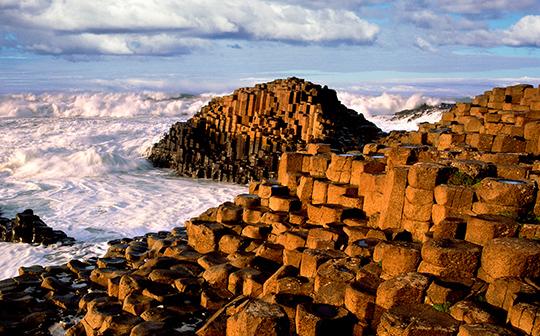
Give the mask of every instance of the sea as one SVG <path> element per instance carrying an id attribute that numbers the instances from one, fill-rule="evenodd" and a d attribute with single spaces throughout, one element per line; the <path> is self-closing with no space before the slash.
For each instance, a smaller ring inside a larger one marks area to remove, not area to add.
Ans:
<path id="1" fill-rule="evenodd" d="M 171 170 L 154 168 L 146 159 L 152 145 L 162 137 L 173 123 L 186 120 L 200 110 L 216 93 L 189 95 L 159 92 L 52 92 L 48 93 L 21 93 L 0 95 L 0 215 L 11 218 L 29 207 L 48 225 L 75 238 L 77 243 L 71 246 L 52 245 L 48 246 L 0 242 L 0 279 L 16 276 L 20 266 L 62 264 L 73 258 L 85 259 L 103 255 L 107 248 L 107 241 L 122 237 L 132 237 L 184 225 L 186 220 L 199 214 L 208 208 L 233 199 L 235 195 L 247 192 L 247 186 L 178 177 Z M 440 118 L 440 112 L 436 111 L 417 120 L 390 120 L 394 112 L 414 108 L 425 103 L 437 105 L 440 99 L 417 94 L 406 96 L 382 93 L 371 97 L 352 92 L 340 91 L 337 95 L 345 105 L 362 113 L 385 131 L 396 129 L 411 130 L 416 128 L 418 122 L 434 122 Z"/>

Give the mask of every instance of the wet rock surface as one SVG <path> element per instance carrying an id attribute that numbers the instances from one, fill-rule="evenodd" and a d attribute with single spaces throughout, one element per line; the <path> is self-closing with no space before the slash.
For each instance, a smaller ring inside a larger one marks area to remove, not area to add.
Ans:
<path id="1" fill-rule="evenodd" d="M 55 230 L 44 223 L 38 216 L 34 215 L 33 211 L 29 209 L 17 214 L 15 218 L 11 219 L 0 217 L 0 241 L 9 242 L 17 242 L 48 245 L 58 243 L 66 245 L 73 244 L 75 240 L 59 230 Z"/>

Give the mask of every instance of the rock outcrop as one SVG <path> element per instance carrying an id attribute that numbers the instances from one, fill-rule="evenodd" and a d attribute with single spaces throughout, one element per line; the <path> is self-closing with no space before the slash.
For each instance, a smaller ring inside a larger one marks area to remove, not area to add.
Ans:
<path id="1" fill-rule="evenodd" d="M 0 281 L 0 332 L 29 330 L 39 315 L 29 315 L 30 322 L 13 316 L 13 305 L 23 305 L 26 313 L 51 304 L 71 314 L 79 307 L 81 320 L 68 330 L 67 335 L 189 335 L 195 331 L 198 336 L 229 335 L 376 335 L 393 336 L 418 335 L 540 335 L 540 195 L 538 188 L 540 161 L 538 150 L 540 115 L 540 90 L 526 85 L 493 90 L 468 105 L 458 104 L 436 125 L 422 125 L 418 132 L 394 133 L 380 142 L 364 145 L 363 152 L 333 153 L 329 144 L 307 144 L 305 150 L 282 154 L 277 179 L 249 183 L 249 192 L 189 220 L 182 228 L 111 242 L 105 257 L 85 262 L 73 261 L 62 267 L 47 269 L 38 267 L 22 268 L 18 278 Z M 489 141 L 478 143 L 471 140 L 486 136 Z M 28 294 L 21 294 L 23 284 Z M 35 334 L 39 327 L 25 334 Z M 508 140 L 515 145 L 505 147 Z"/>
<path id="2" fill-rule="evenodd" d="M 63 231 L 55 230 L 44 223 L 38 216 L 34 215 L 33 211 L 28 209 L 20 213 L 18 213 L 14 219 L 11 219 L 0 217 L 0 241 L 9 242 L 17 242 L 48 245 L 58 243 L 66 245 L 73 244 L 75 240 L 72 238 L 67 236 Z"/>
<path id="3" fill-rule="evenodd" d="M 215 98 L 198 113 L 188 121 L 176 123 L 162 140 L 153 147 L 149 159 L 155 166 L 172 168 L 179 174 L 183 176 L 205 178 L 244 184 L 250 181 L 276 177 L 279 158 L 282 153 L 302 149 L 308 142 L 326 142 L 331 144 L 333 148 L 341 150 L 361 149 L 363 145 L 376 139 L 381 133 L 379 129 L 360 114 L 342 105 L 337 98 L 335 91 L 297 78 L 288 78 L 237 90 L 232 95 Z"/>

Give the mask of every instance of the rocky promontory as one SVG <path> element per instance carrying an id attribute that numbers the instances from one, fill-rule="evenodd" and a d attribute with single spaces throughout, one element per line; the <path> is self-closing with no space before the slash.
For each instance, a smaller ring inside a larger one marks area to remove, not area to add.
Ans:
<path id="1" fill-rule="evenodd" d="M 276 177 L 279 158 L 282 153 L 302 149 L 309 142 L 325 142 L 331 144 L 332 148 L 339 150 L 361 149 L 363 145 L 376 139 L 382 133 L 377 127 L 355 111 L 349 109 L 340 103 L 334 90 L 293 77 L 236 90 L 231 95 L 215 98 L 188 121 L 176 123 L 162 140 L 153 147 L 149 159 L 155 166 L 171 168 L 183 176 L 213 179 L 244 184 L 250 181 Z"/>
<path id="2" fill-rule="evenodd" d="M 377 142 L 364 145 L 362 152 L 333 151 L 331 144 L 309 143 L 302 150 L 281 154 L 277 178 L 250 182 L 249 192 L 189 220 L 184 227 L 110 242 L 108 253 L 98 260 L 72 261 L 60 267 L 22 267 L 17 278 L 0 281 L 0 334 L 47 335 L 50 324 L 60 316 L 73 315 L 66 335 L 148 335 L 249 336 L 284 335 L 484 336 L 540 335 L 540 194 L 538 188 L 540 172 L 540 88 L 522 85 L 490 90 L 469 104 L 456 104 L 438 123 L 421 125 L 417 132 L 394 132 Z"/>
<path id="3" fill-rule="evenodd" d="M 0 241 L 7 242 L 20 242 L 24 243 L 48 245 L 58 243 L 66 245 L 73 244 L 75 240 L 72 238 L 67 236 L 63 231 L 55 230 L 44 223 L 30 208 L 18 214 L 14 219 L 5 218 L 0 216 Z"/>

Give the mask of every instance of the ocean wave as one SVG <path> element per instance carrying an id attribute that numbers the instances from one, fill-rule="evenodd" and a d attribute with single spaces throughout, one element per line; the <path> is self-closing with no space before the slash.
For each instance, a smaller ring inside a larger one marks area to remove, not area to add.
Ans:
<path id="1" fill-rule="evenodd" d="M 183 115 L 190 116 L 194 114 L 212 98 L 213 94 L 204 94 L 197 96 L 173 95 L 159 92 L 145 93 L 123 93 L 89 92 L 87 93 L 71 93 L 13 94 L 0 96 L 0 118 L 45 117 L 100 117 L 127 118 L 139 116 L 179 116 Z"/>
<path id="2" fill-rule="evenodd" d="M 440 98 L 432 97 L 418 93 L 406 96 L 397 94 L 382 93 L 381 95 L 367 95 L 344 91 L 339 91 L 338 97 L 344 105 L 362 114 L 384 131 L 399 130 L 413 130 L 417 129 L 419 123 L 426 122 L 434 122 L 439 121 L 442 111 L 434 109 L 433 112 L 416 119 L 392 120 L 395 113 L 400 111 L 414 109 L 425 104 L 432 106 L 437 106 L 443 102 Z"/>
<path id="3" fill-rule="evenodd" d="M 59 118 L 18 118 L 8 126 L 0 127 L 0 172 L 6 173 L 14 179 L 33 179 L 42 180 L 78 177 L 100 176 L 113 173 L 125 173 L 133 171 L 150 169 L 151 165 L 145 158 L 147 151 L 178 118 L 148 117 L 140 119 L 121 118 L 117 119 Z"/>
<path id="4" fill-rule="evenodd" d="M 367 117 L 371 117 L 379 115 L 390 115 L 403 110 L 416 108 L 424 104 L 435 106 L 440 104 L 443 101 L 439 98 L 426 96 L 420 93 L 418 93 L 408 96 L 404 96 L 396 94 L 383 93 L 377 96 L 365 95 L 344 91 L 338 92 L 338 97 L 344 105 L 361 113 Z"/>

